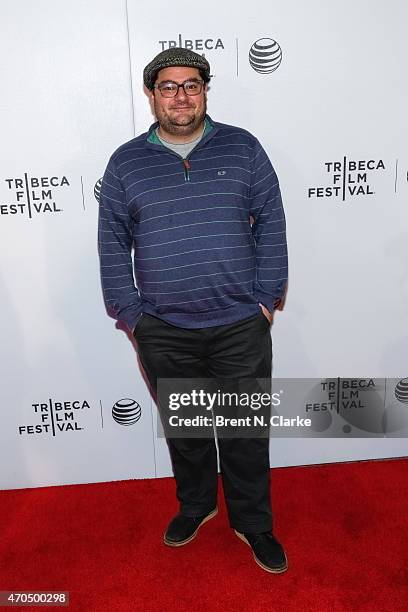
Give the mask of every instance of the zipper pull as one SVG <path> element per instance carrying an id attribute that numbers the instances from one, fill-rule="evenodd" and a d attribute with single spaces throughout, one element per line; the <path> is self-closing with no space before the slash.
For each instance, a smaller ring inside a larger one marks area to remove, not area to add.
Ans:
<path id="1" fill-rule="evenodd" d="M 185 181 L 190 181 L 189 171 L 191 167 L 188 159 L 183 159 L 184 170 L 185 176 Z"/>

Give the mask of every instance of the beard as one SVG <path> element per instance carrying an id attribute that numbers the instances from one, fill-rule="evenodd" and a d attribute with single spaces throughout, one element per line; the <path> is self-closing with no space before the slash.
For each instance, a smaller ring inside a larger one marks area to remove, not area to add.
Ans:
<path id="1" fill-rule="evenodd" d="M 154 107 L 156 117 L 160 125 L 165 132 L 176 135 L 188 136 L 194 133 L 203 123 L 206 113 L 206 99 L 204 99 L 201 109 L 198 109 L 194 106 L 189 106 L 188 101 L 180 104 L 174 103 L 171 108 L 164 110 L 155 100 Z"/>

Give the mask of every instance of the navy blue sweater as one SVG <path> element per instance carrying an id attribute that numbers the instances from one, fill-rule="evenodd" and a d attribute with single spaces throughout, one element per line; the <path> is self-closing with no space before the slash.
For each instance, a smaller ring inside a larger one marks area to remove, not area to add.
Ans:
<path id="1" fill-rule="evenodd" d="M 207 116 L 210 129 L 185 160 L 165 146 L 158 144 L 153 133 L 158 124 L 152 125 L 149 131 L 120 146 L 111 156 L 102 181 L 99 222 L 99 246 L 102 285 L 106 305 L 113 315 L 133 329 L 142 313 L 146 312 L 176 326 L 188 328 L 208 327 L 236 322 L 259 312 L 259 301 L 272 311 L 284 294 L 287 278 L 287 252 L 284 214 L 277 176 L 264 150 L 255 137 L 243 129 L 214 122 Z"/>

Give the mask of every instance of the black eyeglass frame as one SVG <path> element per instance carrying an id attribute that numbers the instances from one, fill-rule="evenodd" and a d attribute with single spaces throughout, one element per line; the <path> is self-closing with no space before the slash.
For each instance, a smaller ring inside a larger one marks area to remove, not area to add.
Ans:
<path id="1" fill-rule="evenodd" d="M 186 96 L 194 96 L 198 95 L 202 93 L 203 85 L 205 84 L 204 80 L 194 79 L 188 79 L 180 84 L 170 80 L 159 83 L 154 85 L 154 89 L 158 89 L 163 97 L 169 98 L 176 97 L 178 93 L 181 86 Z M 171 95 L 164 95 L 162 89 L 166 84 L 171 84 L 177 86 L 177 89 L 175 93 Z M 195 93 L 187 92 L 185 86 L 189 83 L 193 83 L 200 86 L 199 91 Z"/>

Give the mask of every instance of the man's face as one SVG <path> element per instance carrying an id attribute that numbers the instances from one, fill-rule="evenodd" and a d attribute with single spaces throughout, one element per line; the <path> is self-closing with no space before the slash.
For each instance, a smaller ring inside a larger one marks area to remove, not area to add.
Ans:
<path id="1" fill-rule="evenodd" d="M 194 133 L 200 126 L 204 120 L 206 112 L 206 85 L 204 85 L 200 94 L 193 96 L 187 96 L 181 86 L 178 91 L 177 95 L 171 98 L 167 98 L 162 96 L 159 90 L 156 87 L 151 94 L 154 106 L 155 114 L 160 125 L 166 133 L 184 136 L 188 136 Z M 191 79 L 202 80 L 198 70 L 199 69 L 187 67 L 169 67 L 159 71 L 156 81 L 156 85 L 168 81 L 172 81 L 179 84 Z"/>

